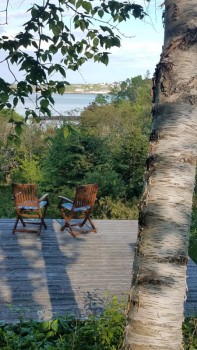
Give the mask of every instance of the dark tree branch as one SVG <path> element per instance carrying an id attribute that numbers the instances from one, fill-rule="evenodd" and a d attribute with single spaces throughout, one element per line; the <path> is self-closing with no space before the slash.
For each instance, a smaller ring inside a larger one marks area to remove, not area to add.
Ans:
<path id="1" fill-rule="evenodd" d="M 5 10 L 0 11 L 1 12 L 5 12 L 5 19 L 6 17 L 5 23 L 0 23 L 0 25 L 3 25 L 8 24 L 8 10 L 9 0 L 7 0 L 6 3 Z"/>

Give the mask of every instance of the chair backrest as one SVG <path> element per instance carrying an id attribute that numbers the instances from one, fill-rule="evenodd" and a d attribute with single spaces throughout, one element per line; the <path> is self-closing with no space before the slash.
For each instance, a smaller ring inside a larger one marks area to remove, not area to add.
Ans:
<path id="1" fill-rule="evenodd" d="M 73 203 L 73 207 L 77 208 L 78 207 L 82 207 L 89 206 L 92 208 L 94 205 L 96 198 L 98 190 L 98 184 L 87 184 L 89 185 L 84 185 L 77 187 L 76 192 L 76 194 Z"/>
<path id="2" fill-rule="evenodd" d="M 18 206 L 22 206 L 27 205 L 39 207 L 39 202 L 37 192 L 37 186 L 34 184 L 22 184 L 14 183 L 16 184 L 12 184 L 14 199 L 16 207 Z"/>

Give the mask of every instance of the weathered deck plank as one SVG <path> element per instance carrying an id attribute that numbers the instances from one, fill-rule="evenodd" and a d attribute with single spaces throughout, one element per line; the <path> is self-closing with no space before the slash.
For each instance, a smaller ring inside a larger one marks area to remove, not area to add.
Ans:
<path id="1" fill-rule="evenodd" d="M 137 221 L 94 220 L 99 233 L 80 234 L 75 240 L 67 231 L 60 232 L 60 220 L 47 220 L 48 230 L 43 230 L 40 237 L 30 233 L 19 233 L 12 235 L 13 220 L 0 219 L 0 226 L 0 320 L 7 322 L 15 322 L 22 318 L 40 320 L 53 318 L 60 315 L 73 314 L 80 316 L 86 316 L 89 312 L 101 310 L 108 297 L 115 295 L 126 300 L 130 287 L 134 250 L 137 233 Z M 185 312 L 194 314 L 197 310 L 197 269 L 194 263 L 190 262 L 188 268 L 189 275 L 188 279 L 189 289 Z"/>
<path id="2" fill-rule="evenodd" d="M 197 266 L 190 258 L 187 269 L 187 297 L 185 305 L 185 314 L 188 316 L 193 316 L 197 317 Z"/>

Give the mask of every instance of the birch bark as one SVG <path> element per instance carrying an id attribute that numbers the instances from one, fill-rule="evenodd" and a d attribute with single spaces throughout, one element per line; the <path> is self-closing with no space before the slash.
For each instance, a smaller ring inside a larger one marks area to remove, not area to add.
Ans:
<path id="1" fill-rule="evenodd" d="M 196 0 L 165 0 L 164 24 L 165 28 L 164 44 L 160 61 L 155 70 L 153 92 L 154 96 L 153 119 L 152 131 L 150 137 L 150 154 L 147 160 L 147 170 L 145 176 L 145 189 L 142 198 L 139 219 L 139 229 L 138 240 L 133 269 L 133 278 L 128 307 L 128 320 L 125 332 L 125 342 L 124 349 L 135 350 L 182 350 L 182 326 L 186 288 L 186 266 L 188 258 L 188 237 L 191 218 L 192 204 L 192 198 L 195 181 L 197 146 L 197 6 Z"/>

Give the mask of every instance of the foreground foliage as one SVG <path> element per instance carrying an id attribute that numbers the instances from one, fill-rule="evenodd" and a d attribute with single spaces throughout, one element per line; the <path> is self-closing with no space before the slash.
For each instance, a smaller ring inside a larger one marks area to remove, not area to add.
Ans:
<path id="1" fill-rule="evenodd" d="M 193 202 L 192 221 L 190 233 L 190 237 L 189 252 L 190 257 L 194 260 L 197 265 L 197 198 L 196 194 L 197 188 L 195 188 L 195 193 L 193 201 Z"/>
<path id="2" fill-rule="evenodd" d="M 36 321 L 22 322 L 16 324 L 1 325 L 0 329 L 0 342 L 2 350 L 18 350 L 22 349 L 41 350 L 51 350 L 55 349 L 64 350 L 120 350 L 122 346 L 124 338 L 124 328 L 126 320 L 124 314 L 118 307 L 117 300 L 113 299 L 113 304 L 108 306 L 102 315 L 98 316 L 93 316 L 81 321 L 70 317 L 64 318 L 60 317 L 51 321 L 35 322 Z M 184 350 L 193 350 L 197 349 L 197 318 L 187 318 L 183 325 Z"/>
<path id="3" fill-rule="evenodd" d="M 31 118 L 37 119 L 39 115 L 51 115 L 51 107 L 55 103 L 52 94 L 56 92 L 63 95 L 66 85 L 70 84 L 67 80 L 67 71 L 78 71 L 82 65 L 91 59 L 95 62 L 100 62 L 107 65 L 109 60 L 110 49 L 114 47 L 120 47 L 121 43 L 121 36 L 119 28 L 120 23 L 132 18 L 141 19 L 146 15 L 142 6 L 138 4 L 128 2 L 110 1 L 99 1 L 98 4 L 91 1 L 83 0 L 60 0 L 57 4 L 52 0 L 48 0 L 41 5 L 39 1 L 34 1 L 32 8 L 28 9 L 29 4 L 26 5 L 25 23 L 21 27 L 19 33 L 15 33 L 11 38 L 6 35 L 6 29 L 2 31 L 3 35 L 0 38 L 0 48 L 3 54 L 3 58 L 1 62 L 5 62 L 13 79 L 11 83 L 0 77 L 0 109 L 5 107 L 14 109 L 20 100 L 25 105 L 25 97 L 33 94 L 33 92 L 41 92 L 36 97 L 35 107 L 31 110 L 26 110 L 26 119 Z M 1 18 L 0 23 L 3 27 L 9 25 L 9 11 L 10 5 L 8 0 L 7 0 L 2 11 L 5 15 L 5 23 Z M 23 124 L 14 119 L 15 127 L 15 133 L 13 137 L 17 141 L 20 135 Z M 23 76 L 21 81 L 18 72 L 22 72 Z M 31 51 L 26 49 L 31 47 Z M 80 35 L 76 34 L 80 31 Z M 17 72 L 14 71 L 18 68 Z"/>
<path id="4" fill-rule="evenodd" d="M 36 321 L 24 322 L 17 324 L 2 325 L 0 329 L 0 342 L 2 350 L 17 349 L 28 349 L 35 350 L 39 349 L 48 350 L 58 349 L 71 350 L 116 350 L 121 349 L 125 322 L 125 317 L 122 311 L 119 310 L 123 308 L 118 300 L 114 297 L 111 303 L 105 308 L 103 315 L 97 316 L 92 316 L 85 320 L 78 320 L 70 317 L 64 318 L 60 317 L 51 321 L 35 322 Z"/>
<path id="5" fill-rule="evenodd" d="M 183 326 L 183 331 L 184 349 L 187 350 L 196 350 L 197 348 L 197 317 L 193 318 L 187 318 L 184 323 Z"/>

